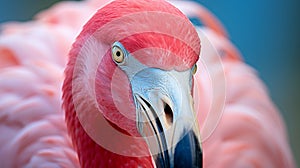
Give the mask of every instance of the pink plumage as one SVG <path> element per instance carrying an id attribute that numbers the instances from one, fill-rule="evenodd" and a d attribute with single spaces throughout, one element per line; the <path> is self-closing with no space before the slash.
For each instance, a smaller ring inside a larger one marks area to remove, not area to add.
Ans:
<path id="1" fill-rule="evenodd" d="M 34 20 L 24 23 L 8 23 L 4 25 L 0 39 L 0 114 L 0 167 L 109 167 L 139 167 L 154 167 L 151 157 L 134 157 L 122 156 L 106 150 L 94 142 L 82 128 L 75 114 L 67 115 L 68 129 L 65 120 L 65 113 L 62 109 L 61 90 L 65 76 L 63 72 L 67 62 L 67 57 L 72 44 L 84 25 L 98 9 L 109 1 L 91 0 L 80 2 L 62 2 L 45 11 L 38 14 Z M 265 87 L 257 76 L 254 70 L 242 61 L 238 51 L 231 43 L 226 36 L 226 32 L 217 19 L 201 6 L 191 3 L 182 1 L 172 1 L 172 3 L 188 16 L 195 15 L 199 17 L 205 25 L 197 28 L 201 42 L 201 51 L 194 83 L 195 106 L 198 113 L 198 118 L 203 140 L 204 162 L 204 167 L 296 167 L 288 143 L 284 124 L 276 108 L 269 98 Z M 70 93 L 64 93 L 65 103 L 64 105 L 66 109 L 71 98 Z M 83 38 L 76 42 L 81 46 L 85 39 Z M 138 133 L 134 129 L 125 133 L 132 134 Z M 64 91 L 67 92 L 71 85 L 65 85 Z M 147 144 L 140 144 L 136 146 L 143 149 Z M 134 125 L 127 124 L 125 130 L 129 129 Z M 87 35 L 93 30 L 84 29 Z M 68 79 L 64 82 L 71 82 L 72 79 Z M 220 116 L 219 111 L 224 111 Z M 187 65 L 193 64 L 187 61 Z M 69 139 L 68 130 L 71 136 Z M 123 80 L 120 84 L 124 84 Z"/>

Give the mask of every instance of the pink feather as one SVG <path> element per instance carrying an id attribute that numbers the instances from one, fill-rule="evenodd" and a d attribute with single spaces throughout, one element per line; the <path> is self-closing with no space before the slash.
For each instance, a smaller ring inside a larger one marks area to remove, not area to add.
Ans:
<path id="1" fill-rule="evenodd" d="M 100 7 L 109 2 L 108 0 L 90 0 L 79 2 L 62 2 L 38 14 L 34 20 L 24 23 L 8 23 L 2 26 L 0 40 L 0 167 L 6 168 L 11 167 L 92 167 L 96 165 L 104 167 L 110 166 L 117 167 L 125 166 L 135 167 L 140 166 L 149 167 L 153 166 L 151 158 L 147 157 L 136 158 L 117 155 L 109 152 L 104 154 L 95 152 L 108 152 L 89 139 L 81 145 L 72 146 L 71 138 L 85 141 L 88 136 L 84 129 L 76 130 L 81 124 L 76 120 L 70 120 L 68 130 L 65 122 L 64 111 L 62 110 L 61 89 L 64 77 L 64 70 L 68 54 L 72 44 L 84 25 Z M 204 167 L 296 167 L 288 142 L 285 125 L 278 111 L 268 96 L 267 90 L 253 69 L 244 63 L 238 51 L 227 37 L 226 31 L 215 17 L 203 7 L 193 3 L 172 1 L 185 15 L 197 15 L 206 26 L 197 28 L 201 41 L 201 53 L 194 84 L 195 107 L 198 111 L 198 118 L 203 140 L 204 162 Z M 82 148 L 91 149 L 95 156 L 77 154 Z M 67 131 L 76 133 L 69 138 Z M 137 134 L 136 130 L 132 129 L 129 134 Z M 90 157 L 103 159 L 102 163 Z M 140 144 L 143 148 L 146 144 Z"/>

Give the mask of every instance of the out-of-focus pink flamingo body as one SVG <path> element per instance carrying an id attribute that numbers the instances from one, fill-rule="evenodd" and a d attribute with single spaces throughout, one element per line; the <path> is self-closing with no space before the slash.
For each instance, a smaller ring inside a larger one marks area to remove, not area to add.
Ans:
<path id="1" fill-rule="evenodd" d="M 141 165 L 146 167 L 153 166 L 150 158 L 130 158 L 114 154 L 100 147 L 90 139 L 86 139 L 86 143 L 74 150 L 67 134 L 67 128 L 64 121 L 64 113 L 61 109 L 61 89 L 63 78 L 63 72 L 69 51 L 72 43 L 84 24 L 105 1 L 100 1 L 72 2 L 64 2 L 38 15 L 36 19 L 27 23 L 11 23 L 3 26 L 3 30 L 0 42 L 0 141 L 0 167 L 40 167 L 44 166 L 63 167 L 80 167 L 79 162 L 83 164 L 82 167 L 103 166 L 136 166 Z M 241 61 L 237 51 L 226 37 L 226 32 L 216 20 L 203 9 L 194 5 L 193 8 L 183 2 L 172 2 L 180 8 L 188 15 L 200 14 L 208 27 L 199 28 L 202 45 L 200 60 L 198 64 L 199 69 L 195 77 L 198 88 L 198 99 L 203 100 L 195 103 L 199 105 L 199 120 L 200 128 L 204 127 L 204 119 L 212 109 L 211 104 L 221 106 L 223 102 L 212 102 L 215 91 L 211 87 L 212 78 L 216 79 L 224 73 L 226 78 L 225 92 L 226 96 L 224 111 L 219 123 L 213 133 L 203 141 L 204 159 L 204 167 L 295 167 L 286 136 L 284 123 L 267 95 L 265 87 L 256 76 L 255 72 Z M 96 159 L 91 161 L 85 161 L 92 156 L 87 155 L 83 156 L 79 152 L 84 148 L 91 151 Z M 87 134 L 81 128 L 73 139 L 82 137 L 87 138 Z M 211 43 L 217 51 L 225 55 L 220 59 L 212 50 Z M 81 127 L 79 121 L 74 121 L 71 130 L 75 132 L 77 127 Z M 223 69 L 209 69 L 209 67 L 218 66 L 221 60 Z M 209 70 L 214 71 L 212 76 L 206 75 Z M 205 130 L 201 130 L 202 134 L 208 135 Z M 76 153 L 77 149 L 79 153 L 79 160 Z M 120 159 L 116 163 L 114 159 Z M 104 153 L 94 153 L 99 151 Z"/>

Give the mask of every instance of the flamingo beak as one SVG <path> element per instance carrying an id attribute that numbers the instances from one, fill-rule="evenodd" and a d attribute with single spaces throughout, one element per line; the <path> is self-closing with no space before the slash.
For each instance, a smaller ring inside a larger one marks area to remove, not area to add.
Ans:
<path id="1" fill-rule="evenodd" d="M 192 85 L 190 71 L 180 72 L 174 70 L 172 71 L 168 71 L 152 68 L 147 68 L 138 73 L 131 80 L 133 95 L 135 101 L 137 117 L 137 129 L 146 141 L 149 147 L 149 149 L 157 167 L 162 168 L 185 167 L 202 167 L 202 153 L 198 125 L 195 112 L 193 106 L 193 99 L 191 95 L 191 89 Z"/>
<path id="2" fill-rule="evenodd" d="M 161 69 L 148 67 L 140 62 L 128 52 L 120 42 L 115 42 L 112 47 L 112 53 L 119 52 L 119 55 L 112 55 L 112 58 L 117 65 L 125 72 L 130 82 L 134 101 L 136 108 L 136 123 L 138 131 L 147 143 L 151 154 L 155 163 L 157 168 L 191 167 L 202 167 L 202 150 L 200 140 L 200 134 L 192 97 L 192 86 L 194 67 L 185 71 L 178 71 L 174 70 L 166 71 Z"/>

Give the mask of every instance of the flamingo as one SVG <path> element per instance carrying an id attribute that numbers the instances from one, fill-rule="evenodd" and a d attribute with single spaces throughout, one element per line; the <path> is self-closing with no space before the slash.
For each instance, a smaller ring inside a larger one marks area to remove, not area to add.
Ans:
<path id="1" fill-rule="evenodd" d="M 168 2 L 160 0 L 122 1 L 89 0 L 78 2 L 62 2 L 38 14 L 34 20 L 24 23 L 8 23 L 2 26 L 0 41 L 0 144 L 0 167 L 178 167 L 226 167 L 296 167 L 291 153 L 283 120 L 268 95 L 265 87 L 252 68 L 244 63 L 240 54 L 228 38 L 226 31 L 213 14 L 198 4 L 186 1 L 172 1 Z M 186 16 L 199 18 L 203 26 L 193 26 Z"/>

